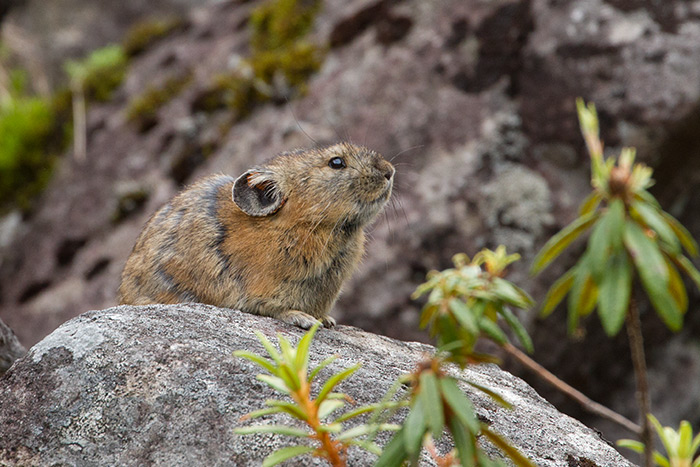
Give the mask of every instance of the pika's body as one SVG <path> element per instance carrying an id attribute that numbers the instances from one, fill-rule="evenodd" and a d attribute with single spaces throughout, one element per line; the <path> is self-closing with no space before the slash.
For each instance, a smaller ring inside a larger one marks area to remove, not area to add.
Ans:
<path id="1" fill-rule="evenodd" d="M 326 327 L 335 324 L 329 313 L 340 292 L 341 287 L 358 264 L 364 251 L 364 229 L 383 208 L 392 193 L 394 167 L 378 154 L 365 148 L 343 143 L 325 148 L 280 154 L 263 165 L 252 168 L 236 179 L 222 174 L 205 178 L 180 193 L 153 215 L 141 233 L 123 271 L 119 292 L 121 304 L 143 305 L 157 303 L 199 302 L 277 318 L 307 329 L 320 319 Z"/>

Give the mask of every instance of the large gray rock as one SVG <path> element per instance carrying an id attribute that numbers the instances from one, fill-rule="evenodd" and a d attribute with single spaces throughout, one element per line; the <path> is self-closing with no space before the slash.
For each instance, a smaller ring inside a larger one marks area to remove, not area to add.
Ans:
<path id="1" fill-rule="evenodd" d="M 237 436 L 232 430 L 241 425 L 240 416 L 263 406 L 265 399 L 278 396 L 254 377 L 259 368 L 231 353 L 240 348 L 263 354 L 263 349 L 252 332 L 257 329 L 273 341 L 277 332 L 296 342 L 303 331 L 272 319 L 201 305 L 180 305 L 176 306 L 120 307 L 86 313 L 64 324 L 38 344 L 0 380 L 0 463 L 14 465 L 209 465 L 257 466 L 263 457 L 289 441 L 273 435 Z M 481 418 L 502 434 L 539 466 L 631 466 L 595 432 L 559 412 L 522 381 L 492 365 L 470 367 L 462 376 L 496 391 L 514 407 L 507 411 L 482 394 L 466 386 Z M 335 353 L 339 358 L 329 367 L 332 372 L 360 361 L 362 367 L 338 388 L 361 404 L 379 400 L 400 374 L 412 371 L 416 363 L 435 350 L 427 345 L 397 341 L 342 325 L 334 330 L 320 329 L 311 347 L 312 364 Z M 371 465 L 373 457 L 361 451 L 351 451 L 350 466 Z M 303 465 L 315 464 L 309 459 Z"/>
<path id="2" fill-rule="evenodd" d="M 19 342 L 13 331 L 0 319 L 0 375 L 7 371 L 14 361 L 26 354 L 26 350 Z"/>

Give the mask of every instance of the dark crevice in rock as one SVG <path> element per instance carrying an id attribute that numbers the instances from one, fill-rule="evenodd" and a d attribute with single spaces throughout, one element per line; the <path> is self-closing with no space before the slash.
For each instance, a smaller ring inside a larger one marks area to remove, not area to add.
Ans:
<path id="1" fill-rule="evenodd" d="M 96 277 L 106 270 L 111 262 L 111 258 L 103 257 L 96 261 L 85 273 L 85 279 L 90 280 Z"/>
<path id="2" fill-rule="evenodd" d="M 617 54 L 620 50 L 619 46 L 609 44 L 585 43 L 569 43 L 563 44 L 557 47 L 556 54 L 570 60 L 578 60 L 603 55 Z"/>
<path id="3" fill-rule="evenodd" d="M 56 253 L 56 260 L 58 265 L 62 267 L 67 266 L 72 262 L 77 253 L 87 242 L 87 238 L 77 238 L 73 239 L 65 239 L 59 246 Z"/>
<path id="4" fill-rule="evenodd" d="M 505 76 L 511 77 L 507 92 L 512 96 L 518 92 L 518 82 L 515 76 L 523 67 L 523 57 L 522 52 L 534 27 L 534 23 L 531 13 L 530 1 L 505 4 L 480 24 L 475 33 L 479 44 L 479 52 L 476 70 L 461 70 L 452 77 L 452 84 L 459 89 L 468 93 L 478 93 L 488 88 Z"/>
<path id="5" fill-rule="evenodd" d="M 32 283 L 24 289 L 20 296 L 18 300 L 19 303 L 22 304 L 27 302 L 45 290 L 51 285 L 51 280 L 44 280 L 42 281 L 37 281 Z"/>
<path id="6" fill-rule="evenodd" d="M 452 49 L 458 46 L 461 42 L 465 40 L 468 35 L 470 31 L 470 26 L 468 20 L 465 18 L 461 18 L 454 20 L 451 26 L 451 31 L 445 40 L 444 45 L 445 49 Z"/>
<path id="7" fill-rule="evenodd" d="M 400 40 L 407 35 L 413 25 L 413 20 L 407 16 L 395 15 L 391 12 L 390 6 L 398 1 L 383 0 L 371 4 L 338 22 L 330 33 L 329 41 L 331 48 L 340 47 L 349 44 L 372 26 L 376 26 L 377 41 L 385 46 Z"/>

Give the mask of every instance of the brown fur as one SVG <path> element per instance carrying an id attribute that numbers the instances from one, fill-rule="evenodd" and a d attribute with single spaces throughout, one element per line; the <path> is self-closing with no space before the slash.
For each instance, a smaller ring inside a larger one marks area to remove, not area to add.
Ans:
<path id="1" fill-rule="evenodd" d="M 307 328 L 319 319 L 327 326 L 335 324 L 329 313 L 343 286 L 362 257 L 365 242 L 364 229 L 382 208 L 390 196 L 394 170 L 391 164 L 370 150 L 345 143 L 321 149 L 284 153 L 247 172 L 237 181 L 228 176 L 218 175 L 203 179 L 180 193 L 153 215 L 140 235 L 123 271 L 119 292 L 120 303 L 138 305 L 158 303 L 200 302 L 273 317 Z M 272 213 L 244 212 L 247 200 L 232 200 L 234 181 L 247 193 L 264 193 L 278 200 Z M 329 168 L 329 160 L 340 156 L 347 166 L 340 169 Z"/>

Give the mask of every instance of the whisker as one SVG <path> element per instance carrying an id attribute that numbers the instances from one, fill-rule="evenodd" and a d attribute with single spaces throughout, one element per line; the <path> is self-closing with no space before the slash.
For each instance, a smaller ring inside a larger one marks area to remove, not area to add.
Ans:
<path id="1" fill-rule="evenodd" d="M 393 156 L 388 160 L 392 163 L 394 159 L 402 154 L 403 154 L 411 150 L 424 147 L 426 145 L 420 144 L 422 145 L 418 145 L 410 147 L 401 151 Z"/>
<path id="2" fill-rule="evenodd" d="M 288 96 L 284 95 L 287 102 L 287 106 L 293 118 L 299 129 L 308 139 L 312 141 L 315 146 L 318 146 L 318 142 L 307 133 L 303 128 L 295 113 Z"/>

